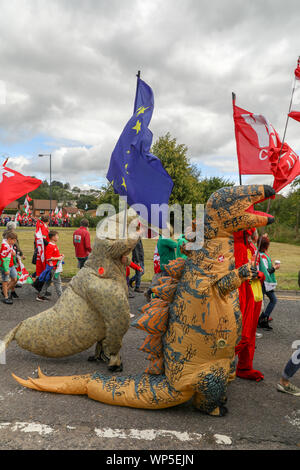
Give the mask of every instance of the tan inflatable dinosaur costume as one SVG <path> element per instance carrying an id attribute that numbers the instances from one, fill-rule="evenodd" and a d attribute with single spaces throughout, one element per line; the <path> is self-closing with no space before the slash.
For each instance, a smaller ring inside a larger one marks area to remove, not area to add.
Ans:
<path id="1" fill-rule="evenodd" d="M 39 371 L 40 378 L 25 380 L 13 376 L 19 383 L 35 390 L 69 394 L 86 394 L 91 398 L 101 402 L 115 405 L 154 409 L 174 406 L 187 401 L 194 396 L 194 406 L 203 412 L 217 416 L 223 416 L 227 410 L 225 406 L 228 381 L 234 377 L 233 363 L 236 345 L 241 331 L 241 320 L 239 307 L 238 288 L 243 281 L 255 277 L 255 269 L 247 264 L 235 270 L 233 238 L 234 231 L 267 225 L 275 219 L 266 214 L 251 212 L 251 205 L 275 194 L 270 186 L 251 185 L 220 189 L 211 196 L 206 206 L 205 223 L 205 240 L 203 248 L 192 252 L 187 260 L 176 260 L 167 267 L 169 278 L 163 279 L 161 285 L 153 288 L 158 297 L 144 307 L 142 317 L 136 322 L 136 326 L 150 332 L 141 349 L 149 352 L 150 365 L 148 372 L 133 376 L 106 376 L 99 373 L 66 377 L 46 377 Z"/>
<path id="2" fill-rule="evenodd" d="M 130 312 L 128 300 L 128 291 L 125 274 L 125 268 L 121 260 L 122 256 L 127 255 L 133 250 L 139 238 L 139 232 L 134 232 L 135 238 L 125 239 L 104 239 L 96 238 L 92 251 L 85 265 L 71 281 L 55 305 L 51 308 L 21 322 L 3 338 L 2 348 L 6 348 L 12 340 L 16 340 L 20 347 L 38 355 L 54 358 L 59 358 L 76 354 L 89 348 L 97 342 L 95 358 L 101 358 L 108 363 L 108 370 L 117 371 L 123 370 L 119 351 L 120 351 L 123 337 L 129 328 L 130 320 Z M 114 236 L 118 236 L 123 229 L 117 220 Z"/>

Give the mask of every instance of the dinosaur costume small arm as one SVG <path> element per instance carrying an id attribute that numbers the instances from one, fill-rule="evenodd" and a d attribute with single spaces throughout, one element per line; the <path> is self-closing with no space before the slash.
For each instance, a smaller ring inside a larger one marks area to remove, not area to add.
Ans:
<path id="1" fill-rule="evenodd" d="M 125 268 L 121 261 L 121 257 L 130 253 L 137 243 L 138 238 L 119 240 L 102 239 L 96 238 L 92 251 L 85 265 L 71 281 L 59 299 L 53 307 L 23 321 L 7 334 L 2 343 L 2 348 L 6 348 L 12 340 L 16 340 L 20 347 L 38 355 L 53 358 L 59 358 L 76 354 L 89 348 L 97 342 L 97 356 L 101 351 L 109 363 L 107 367 L 111 370 L 118 370 L 122 368 L 119 352 L 121 348 L 123 337 L 130 325 L 130 311 L 127 294 L 128 290 L 125 275 Z"/>
<path id="2" fill-rule="evenodd" d="M 70 394 L 86 394 L 91 398 L 101 402 L 115 405 L 154 409 L 171 407 L 185 402 L 194 396 L 194 404 L 197 409 L 212 415 L 221 416 L 226 412 L 225 404 L 228 383 L 234 376 L 234 365 L 235 347 L 241 334 L 241 318 L 239 306 L 238 289 L 242 282 L 256 276 L 249 263 L 235 270 L 233 232 L 256 226 L 265 226 L 274 219 L 266 214 L 247 211 L 250 206 L 274 194 L 274 190 L 268 186 L 251 185 L 221 189 L 213 194 L 207 203 L 205 215 L 205 240 L 202 248 L 189 252 L 188 260 L 178 259 L 166 266 L 168 277 L 161 279 L 161 284 L 152 289 L 157 297 L 144 307 L 142 317 L 135 321 L 135 325 L 149 333 L 141 349 L 149 353 L 150 364 L 145 373 L 133 376 L 108 376 L 98 373 L 90 375 L 67 377 L 46 377 L 39 372 L 40 378 L 26 381 L 14 376 L 20 384 L 36 390 Z"/>

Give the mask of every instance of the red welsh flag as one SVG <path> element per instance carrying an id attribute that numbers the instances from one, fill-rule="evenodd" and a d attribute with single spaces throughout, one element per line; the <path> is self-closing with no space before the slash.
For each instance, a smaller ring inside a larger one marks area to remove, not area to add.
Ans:
<path id="1" fill-rule="evenodd" d="M 41 180 L 23 175 L 3 165 L 4 166 L 0 166 L 0 214 L 2 213 L 4 208 L 10 203 L 14 201 L 19 198 L 25 194 L 34 190 L 39 187 L 42 182 Z"/>
<path id="2" fill-rule="evenodd" d="M 269 160 L 271 165 L 271 169 L 274 176 L 274 180 L 273 187 L 275 190 L 277 192 L 284 188 L 284 187 L 292 182 L 296 177 L 300 175 L 300 164 L 299 157 L 285 142 L 281 150 L 281 146 L 276 148 L 276 147 L 271 148 L 269 152 Z"/>
<path id="3" fill-rule="evenodd" d="M 233 104 L 233 112 L 238 160 L 239 166 L 239 173 L 243 175 L 248 174 L 272 174 L 271 168 L 269 163 L 268 154 L 270 147 L 277 147 L 280 141 L 277 133 L 273 127 L 263 115 L 255 114 L 236 106 L 234 99 Z"/>

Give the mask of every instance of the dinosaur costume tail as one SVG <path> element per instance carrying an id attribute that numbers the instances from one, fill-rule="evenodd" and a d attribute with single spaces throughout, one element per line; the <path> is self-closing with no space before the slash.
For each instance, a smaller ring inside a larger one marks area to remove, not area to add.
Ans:
<path id="1" fill-rule="evenodd" d="M 166 268 L 168 276 L 160 279 L 159 285 L 152 289 L 157 297 L 142 308 L 143 315 L 136 321 L 132 325 L 147 332 L 148 335 L 140 349 L 147 353 L 150 364 L 144 373 L 133 376 L 108 376 L 97 373 L 92 375 L 61 377 L 46 377 L 39 368 L 39 379 L 22 380 L 13 374 L 14 379 L 22 385 L 35 390 L 66 394 L 78 394 L 87 395 L 91 398 L 106 404 L 148 409 L 158 409 L 172 407 L 188 401 L 195 393 L 192 389 L 181 391 L 175 390 L 169 383 L 164 373 L 162 342 L 162 336 L 167 328 L 168 312 L 169 304 L 172 300 L 177 286 L 178 279 L 181 275 L 184 265 L 184 259 L 178 259 L 171 262 Z"/>
<path id="2" fill-rule="evenodd" d="M 99 401 L 106 404 L 148 409 L 158 409 L 176 406 L 189 400 L 194 392 L 179 392 L 170 387 L 165 376 L 159 375 L 154 376 L 147 374 L 142 374 L 135 376 L 120 377 L 118 376 L 107 376 L 97 373 L 93 375 L 83 375 L 64 377 L 49 377 L 43 374 L 38 368 L 39 379 L 28 378 L 28 380 L 24 380 L 12 374 L 15 380 L 23 386 L 34 390 L 65 394 L 80 395 L 87 395 L 92 399 Z"/>
<path id="3" fill-rule="evenodd" d="M 20 326 L 21 326 L 22 322 L 21 322 L 14 328 L 4 337 L 3 341 L 0 342 L 0 355 L 3 354 L 6 349 L 11 342 L 15 339 L 15 335 Z"/>

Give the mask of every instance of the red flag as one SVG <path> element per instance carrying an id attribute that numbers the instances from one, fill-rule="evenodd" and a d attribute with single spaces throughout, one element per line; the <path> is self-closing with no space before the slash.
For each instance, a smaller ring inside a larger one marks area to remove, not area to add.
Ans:
<path id="1" fill-rule="evenodd" d="M 19 198 L 25 194 L 34 190 L 39 187 L 42 181 L 38 179 L 25 176 L 15 171 L 4 166 L 0 166 L 0 214 L 7 205 L 12 202 Z"/>
<path id="2" fill-rule="evenodd" d="M 271 164 L 271 167 L 274 178 L 273 188 L 278 192 L 293 181 L 296 177 L 300 175 L 300 165 L 299 156 L 288 146 L 285 142 L 281 151 L 281 146 L 276 148 L 276 147 L 271 148 L 269 152 L 269 160 Z"/>
<path id="3" fill-rule="evenodd" d="M 268 157 L 269 148 L 271 147 L 278 146 L 278 141 L 280 142 L 277 132 L 264 116 L 255 114 L 236 106 L 233 100 L 233 114 L 235 126 L 235 131 L 239 171 L 240 174 L 272 174 Z"/>

